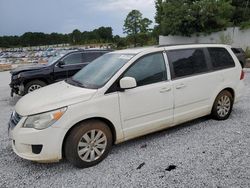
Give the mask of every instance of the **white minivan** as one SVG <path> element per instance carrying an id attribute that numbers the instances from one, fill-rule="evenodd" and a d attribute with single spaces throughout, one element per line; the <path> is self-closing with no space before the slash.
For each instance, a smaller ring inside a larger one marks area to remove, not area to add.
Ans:
<path id="1" fill-rule="evenodd" d="M 241 95 L 243 87 L 244 72 L 237 58 L 232 51 L 230 46 L 213 44 L 196 44 L 194 45 L 183 45 L 163 46 L 115 51 L 104 55 L 95 60 L 69 79 L 53 84 L 30 93 L 19 100 L 9 122 L 9 132 L 14 152 L 21 157 L 32 161 L 45 162 L 58 161 L 64 157 L 77 167 L 90 167 L 102 161 L 107 155 L 112 145 L 143 135 L 173 126 L 203 116 L 209 115 L 218 120 L 224 120 L 229 117 L 234 103 L 238 100 Z"/>

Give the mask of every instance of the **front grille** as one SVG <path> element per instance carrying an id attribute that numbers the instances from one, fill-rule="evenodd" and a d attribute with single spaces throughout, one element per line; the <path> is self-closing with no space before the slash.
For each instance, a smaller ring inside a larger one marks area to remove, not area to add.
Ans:
<path id="1" fill-rule="evenodd" d="M 12 129 L 18 124 L 22 117 L 22 116 L 19 115 L 19 114 L 14 111 L 11 116 L 9 123 L 9 128 Z"/>

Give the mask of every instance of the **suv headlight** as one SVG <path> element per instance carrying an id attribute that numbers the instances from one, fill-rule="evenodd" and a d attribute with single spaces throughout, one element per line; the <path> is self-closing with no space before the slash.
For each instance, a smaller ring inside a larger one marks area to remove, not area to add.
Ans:
<path id="1" fill-rule="evenodd" d="M 16 75 L 12 75 L 12 80 L 15 80 L 21 78 L 21 73 L 20 73 Z"/>
<path id="2" fill-rule="evenodd" d="M 43 129 L 47 128 L 53 124 L 62 117 L 65 112 L 66 112 L 67 108 L 68 107 L 64 107 L 64 108 L 59 109 L 43 113 L 35 115 L 28 116 L 24 124 L 23 125 L 24 128 L 32 128 L 40 130 Z"/>

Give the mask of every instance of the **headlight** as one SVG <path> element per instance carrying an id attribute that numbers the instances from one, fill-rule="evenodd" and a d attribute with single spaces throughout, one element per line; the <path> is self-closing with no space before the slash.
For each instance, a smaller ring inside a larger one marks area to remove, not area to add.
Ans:
<path id="1" fill-rule="evenodd" d="M 18 79 L 21 77 L 21 73 L 20 73 L 16 75 L 12 75 L 12 78 L 13 80 Z"/>
<path id="2" fill-rule="evenodd" d="M 12 75 L 12 80 L 18 79 L 18 75 Z"/>
<path id="3" fill-rule="evenodd" d="M 35 115 L 29 116 L 27 118 L 23 126 L 25 128 L 34 128 L 39 130 L 47 128 L 53 124 L 62 117 L 62 115 L 66 112 L 67 108 L 66 107 L 52 111 L 47 112 Z"/>

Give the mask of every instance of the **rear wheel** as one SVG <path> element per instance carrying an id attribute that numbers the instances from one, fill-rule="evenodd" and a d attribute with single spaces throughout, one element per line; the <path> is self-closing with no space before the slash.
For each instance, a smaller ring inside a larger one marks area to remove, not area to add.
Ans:
<path id="1" fill-rule="evenodd" d="M 84 168 L 93 166 L 97 164 L 103 160 L 108 154 L 111 148 L 112 144 L 112 135 L 109 127 L 104 123 L 100 121 L 96 120 L 93 120 L 82 123 L 71 131 L 65 143 L 65 158 L 75 166 L 79 168 Z"/>
<path id="2" fill-rule="evenodd" d="M 45 82 L 39 80 L 35 80 L 30 82 L 29 82 L 25 85 L 24 90 L 24 95 L 38 89 L 47 85 Z"/>
<path id="3" fill-rule="evenodd" d="M 223 120 L 227 119 L 230 115 L 232 110 L 233 104 L 233 99 L 232 95 L 229 91 L 225 90 L 220 93 L 219 94 L 216 98 L 212 109 L 212 113 L 211 114 L 213 118 L 219 120 Z"/>

